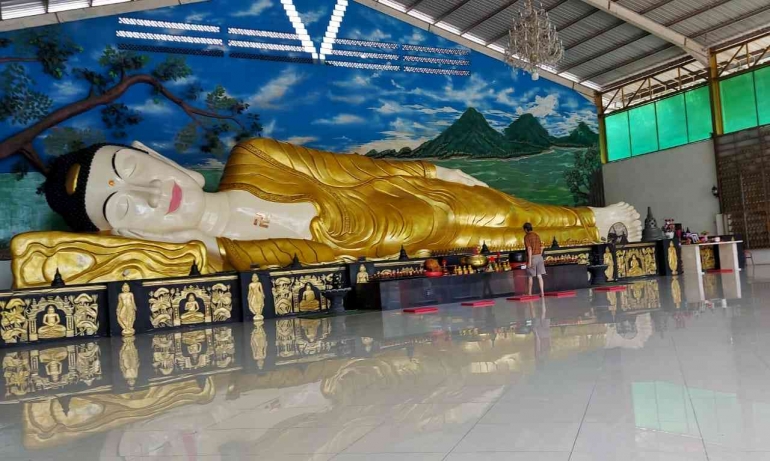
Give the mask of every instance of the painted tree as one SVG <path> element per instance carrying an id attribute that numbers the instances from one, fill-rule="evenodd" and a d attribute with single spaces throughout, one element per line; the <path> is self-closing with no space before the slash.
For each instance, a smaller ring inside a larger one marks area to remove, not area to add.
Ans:
<path id="1" fill-rule="evenodd" d="M 153 66 L 151 57 L 107 46 L 99 58 L 97 68 L 70 68 L 68 60 L 84 50 L 75 44 L 57 26 L 17 33 L 9 39 L 0 40 L 0 48 L 13 48 L 12 56 L 0 57 L 0 66 L 5 66 L 0 72 L 0 121 L 20 126 L 19 130 L 0 141 L 0 159 L 20 155 L 33 167 L 44 174 L 48 171 L 45 163 L 32 144 L 42 134 L 47 133 L 43 144 L 48 155 L 58 155 L 107 138 L 121 139 L 127 136 L 127 129 L 142 122 L 142 114 L 131 109 L 119 100 L 131 89 L 137 87 L 150 87 L 155 104 L 173 104 L 189 117 L 190 122 L 178 132 L 175 138 L 175 146 L 181 153 L 193 147 L 220 157 L 227 152 L 223 138 L 241 139 L 260 135 L 262 130 L 258 114 L 251 113 L 246 102 L 228 95 L 226 89 L 218 85 L 207 93 L 200 85 L 190 84 L 178 95 L 168 89 L 167 83 L 182 80 L 193 74 L 183 57 L 170 56 Z M 43 92 L 36 89 L 36 82 L 29 77 L 26 66 L 41 65 L 43 73 L 54 79 L 61 79 L 66 75 L 87 83 L 89 89 L 87 97 L 54 109 L 52 99 Z M 108 135 L 95 128 L 83 130 L 57 125 L 96 109 L 100 110 L 102 124 Z M 25 164 L 14 166 L 14 172 L 21 177 L 28 169 Z"/>
<path id="2" fill-rule="evenodd" d="M 584 151 L 579 151 L 574 153 L 574 166 L 565 172 L 564 176 L 574 200 L 575 205 L 581 206 L 585 205 L 596 206 L 604 206 L 603 182 L 602 178 L 601 161 L 600 153 L 598 147 L 594 146 L 588 148 Z"/>

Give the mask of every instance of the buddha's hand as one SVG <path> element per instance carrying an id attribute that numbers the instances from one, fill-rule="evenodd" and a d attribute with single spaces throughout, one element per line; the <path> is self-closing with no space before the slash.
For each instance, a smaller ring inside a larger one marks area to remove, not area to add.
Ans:
<path id="1" fill-rule="evenodd" d="M 462 184 L 468 186 L 490 187 L 487 184 L 469 175 L 458 169 L 452 169 L 436 166 L 436 177 L 441 180 L 454 183 Z"/>

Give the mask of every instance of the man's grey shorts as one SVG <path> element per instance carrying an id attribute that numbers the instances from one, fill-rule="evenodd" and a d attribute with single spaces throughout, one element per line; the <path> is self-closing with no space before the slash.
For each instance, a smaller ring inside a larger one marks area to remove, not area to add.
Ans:
<path id="1" fill-rule="evenodd" d="M 546 273 L 545 265 L 544 260 L 542 254 L 538 255 L 533 255 L 531 258 L 531 265 L 527 267 L 527 272 L 530 277 L 534 277 L 540 275 L 545 275 Z"/>

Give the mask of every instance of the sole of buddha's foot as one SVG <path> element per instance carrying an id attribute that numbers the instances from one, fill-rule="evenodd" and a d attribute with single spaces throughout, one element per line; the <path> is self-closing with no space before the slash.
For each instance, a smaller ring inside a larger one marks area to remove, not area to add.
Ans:
<path id="1" fill-rule="evenodd" d="M 628 232 L 628 241 L 633 242 L 641 241 L 643 227 L 639 214 L 634 207 L 624 202 L 621 202 L 616 204 L 601 208 L 590 207 L 595 216 L 596 225 L 599 230 L 600 238 L 606 238 L 611 228 L 617 223 L 622 223 L 626 228 Z"/>

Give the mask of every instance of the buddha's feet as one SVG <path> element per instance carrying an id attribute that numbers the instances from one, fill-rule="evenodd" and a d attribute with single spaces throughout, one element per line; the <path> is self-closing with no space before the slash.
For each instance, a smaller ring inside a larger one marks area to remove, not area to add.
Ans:
<path id="1" fill-rule="evenodd" d="M 628 231 L 628 240 L 631 242 L 637 242 L 641 240 L 642 232 L 642 224 L 639 214 L 634 207 L 624 202 L 622 202 L 602 208 L 591 208 L 595 215 L 596 223 L 601 238 L 606 238 L 611 228 L 618 223 L 622 223 Z"/>

